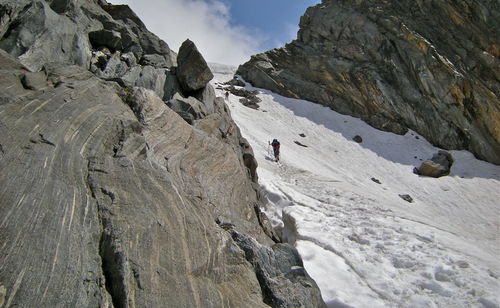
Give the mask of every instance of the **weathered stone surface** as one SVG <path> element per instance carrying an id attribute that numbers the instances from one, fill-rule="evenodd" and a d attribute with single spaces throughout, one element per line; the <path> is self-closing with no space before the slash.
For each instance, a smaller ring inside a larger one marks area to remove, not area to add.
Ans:
<path id="1" fill-rule="evenodd" d="M 252 57 L 250 61 L 239 67 L 238 73 L 255 86 L 266 88 L 286 96 L 306 99 L 326 105 L 339 112 L 359 117 L 375 127 L 402 134 L 409 128 L 420 133 L 435 145 L 447 149 L 467 149 L 481 159 L 500 164 L 500 64 L 498 52 L 500 32 L 500 12 L 497 1 L 385 1 L 368 0 L 362 1 L 327 0 L 308 9 L 301 19 L 298 38 L 283 48 L 275 49 Z"/>
<path id="2" fill-rule="evenodd" d="M 89 39 L 93 47 L 96 48 L 104 46 L 114 49 L 122 49 L 121 39 L 122 40 L 120 32 L 109 30 L 103 29 L 95 31 L 89 33 Z"/>
<path id="3" fill-rule="evenodd" d="M 33 71 L 38 71 L 46 63 L 56 61 L 88 67 L 91 54 L 91 47 L 86 34 L 78 28 L 82 25 L 78 25 L 67 16 L 58 14 L 44 1 L 35 0 L 35 1 L 20 0 L 13 2 L 11 1 L 3 5 L 11 7 L 6 11 L 0 10 L 3 20 L 5 16 L 9 16 L 10 24 L 6 25 L 6 29 L 3 35 L 0 39 L 0 47 L 19 59 L 21 63 Z"/>
<path id="4" fill-rule="evenodd" d="M 91 62 L 91 71 L 101 78 L 106 79 L 117 79 L 125 75 L 130 69 L 126 62 L 121 60 L 121 55 L 119 51 L 109 56 L 102 52 L 98 50 L 93 56 Z M 135 80 L 130 82 L 130 86 L 134 86 Z"/>
<path id="5" fill-rule="evenodd" d="M 321 298 L 321 294 L 315 290 L 316 284 L 309 276 L 305 270 L 301 259 L 296 249 L 292 246 L 288 244 L 275 244 L 270 248 L 264 247 L 253 240 L 234 230 L 230 230 L 233 239 L 237 244 L 245 253 L 247 260 L 254 266 L 264 294 L 264 302 L 272 307 L 326 307 Z"/>
<path id="6" fill-rule="evenodd" d="M 252 151 L 240 144 L 241 135 L 222 98 L 215 98 L 213 87 L 205 85 L 192 93 L 201 117 L 189 125 L 164 103 L 172 97 L 188 97 L 177 82 L 176 71 L 167 61 L 176 62 L 167 45 L 148 31 L 128 7 L 115 7 L 102 0 L 56 0 L 49 2 L 38 0 L 0 0 L 0 45 L 10 53 L 0 52 L 0 200 L 0 306 L 41 307 L 267 307 L 256 270 L 232 237 L 215 222 L 222 216 L 245 237 L 255 239 L 263 250 L 275 240 L 261 213 L 255 210 L 259 203 L 255 169 L 244 156 Z M 120 33 L 121 41 L 113 46 L 93 48 L 89 41 L 89 33 L 103 30 Z M 317 287 L 308 285 L 301 291 L 297 282 L 305 279 L 292 277 L 289 290 L 296 290 L 303 299 L 310 294 L 319 294 Z M 278 289 L 276 295 L 293 304 L 294 295 Z M 141 67 L 137 63 L 146 59 L 151 64 Z M 71 40 L 73 49 L 65 49 Z"/>
<path id="7" fill-rule="evenodd" d="M 205 106 L 199 101 L 193 97 L 184 98 L 180 94 L 176 94 L 172 99 L 168 101 L 167 106 L 180 115 L 189 123 L 192 124 L 194 120 L 200 119 L 206 116 L 207 112 Z"/>
<path id="8" fill-rule="evenodd" d="M 178 66 L 177 71 L 177 76 L 180 84 L 184 91 L 189 92 L 200 90 L 213 78 L 213 75 L 202 55 L 201 55 L 192 41 L 186 40 L 180 47 L 177 59 Z"/>
<path id="9" fill-rule="evenodd" d="M 209 114 L 213 113 L 215 109 L 215 104 L 214 106 L 216 96 L 214 88 L 209 84 L 207 84 L 204 88 L 198 91 L 198 93 L 193 93 L 193 96 L 203 103 L 206 109 L 208 114 Z"/>
<path id="10" fill-rule="evenodd" d="M 162 67 L 172 67 L 176 62 L 176 54 L 169 49 L 168 45 L 146 29 L 144 25 L 127 5 L 99 5 L 93 1 L 75 0 L 56 0 L 48 2 L 41 0 L 21 0 L 17 1 L 3 0 L 0 4 L 0 47 L 19 59 L 25 66 L 34 71 L 38 71 L 45 63 L 60 62 L 77 65 L 88 68 L 93 49 L 104 46 L 124 52 L 133 52 L 139 60 L 145 54 L 157 54 L 163 57 Z"/>
<path id="11" fill-rule="evenodd" d="M 245 166 L 249 169 L 252 180 L 257 183 L 258 181 L 258 176 L 256 171 L 258 166 L 258 164 L 254 156 L 253 150 L 250 145 L 246 139 L 242 137 L 239 141 L 240 146 L 243 150 L 243 157 Z"/>
<path id="12" fill-rule="evenodd" d="M 187 124 L 165 105 L 154 93 L 139 89 L 129 95 L 112 84 L 108 84 L 78 68 L 64 65 L 48 67 L 49 81 L 59 86 L 39 91 L 24 90 L 21 96 L 10 79 L 0 79 L 1 101 L 8 101 L 0 106 L 1 125 L 10 129 L 0 136 L 3 154 L 0 160 L 1 173 L 0 214 L 3 218 L 0 257 L 0 284 L 5 287 L 7 306 L 123 307 L 133 305 L 137 307 L 221 307 L 228 305 L 235 307 L 264 307 L 260 287 L 254 271 L 230 236 L 215 224 L 215 216 L 225 215 L 243 232 L 265 243 L 271 243 L 258 224 L 253 206 L 257 200 L 236 145 L 230 145 L 197 130 Z"/>
<path id="13" fill-rule="evenodd" d="M 25 73 L 21 79 L 22 85 L 23 83 L 24 88 L 31 90 L 40 90 L 46 87 L 47 87 L 47 77 L 44 71 L 40 72 L 29 72 Z"/>
<path id="14" fill-rule="evenodd" d="M 176 68 L 174 67 L 167 71 L 166 72 L 166 80 L 164 86 L 164 91 L 163 100 L 166 101 L 170 100 L 176 93 L 182 93 L 182 90 L 176 76 Z"/>
<path id="15" fill-rule="evenodd" d="M 141 58 L 140 63 L 141 65 L 157 67 L 158 68 L 167 68 L 171 66 L 172 66 L 170 61 L 164 56 L 156 54 L 148 54 L 146 55 L 145 55 Z"/>
<path id="16" fill-rule="evenodd" d="M 447 175 L 450 173 L 450 170 L 454 160 L 453 161 L 452 155 L 445 151 L 440 151 L 430 159 L 423 162 L 420 167 L 414 169 L 415 173 L 420 175 L 438 178 L 439 177 Z"/>
<path id="17" fill-rule="evenodd" d="M 51 4 L 50 5 L 51 9 L 55 11 L 56 13 L 61 14 L 62 14 L 74 8 L 74 1 L 70 0 L 52 0 L 50 1 L 46 1 Z"/>
<path id="18" fill-rule="evenodd" d="M 140 50 L 136 56 L 146 54 L 155 54 L 164 55 L 168 68 L 176 64 L 176 54 L 172 52 L 166 43 L 158 38 L 157 36 L 147 30 L 145 25 L 131 9 L 126 5 L 108 5 L 103 7 L 106 11 L 108 13 L 116 20 L 122 21 L 125 25 L 131 29 L 134 34 L 138 37 Z"/>

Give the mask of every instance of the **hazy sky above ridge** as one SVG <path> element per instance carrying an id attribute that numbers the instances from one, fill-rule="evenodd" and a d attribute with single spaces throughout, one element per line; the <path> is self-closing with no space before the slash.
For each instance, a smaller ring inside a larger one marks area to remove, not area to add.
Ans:
<path id="1" fill-rule="evenodd" d="M 167 42 L 171 49 L 177 52 L 183 41 L 188 38 L 195 42 L 207 61 L 212 62 L 235 65 L 241 64 L 249 59 L 251 55 L 274 48 L 280 47 L 296 38 L 300 18 L 308 7 L 317 4 L 321 0 L 148 0 L 107 0 L 114 4 L 128 4 L 136 13 L 151 31 Z"/>

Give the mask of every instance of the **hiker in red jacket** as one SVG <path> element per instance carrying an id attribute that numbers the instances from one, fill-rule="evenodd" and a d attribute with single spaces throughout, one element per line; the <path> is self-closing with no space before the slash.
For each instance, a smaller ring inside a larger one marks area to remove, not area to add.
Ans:
<path id="1" fill-rule="evenodd" d="M 273 142 L 271 144 L 273 148 L 274 154 L 274 156 L 277 163 L 279 160 L 280 148 L 280 144 L 278 140 L 277 139 L 273 139 Z"/>

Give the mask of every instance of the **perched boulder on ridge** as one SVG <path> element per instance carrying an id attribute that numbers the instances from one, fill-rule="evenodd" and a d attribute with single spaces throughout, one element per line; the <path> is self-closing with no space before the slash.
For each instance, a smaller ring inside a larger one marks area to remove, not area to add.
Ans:
<path id="1" fill-rule="evenodd" d="M 177 71 L 177 77 L 184 91 L 189 92 L 199 90 L 205 87 L 208 82 L 214 77 L 205 60 L 192 41 L 186 40 L 180 47 L 177 59 L 178 66 Z"/>

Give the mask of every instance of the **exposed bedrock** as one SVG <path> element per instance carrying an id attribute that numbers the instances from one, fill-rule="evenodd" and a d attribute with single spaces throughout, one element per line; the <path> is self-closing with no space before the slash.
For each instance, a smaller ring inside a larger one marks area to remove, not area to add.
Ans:
<path id="1" fill-rule="evenodd" d="M 255 262 L 248 259 L 244 250 L 219 222 L 224 221 L 236 231 L 265 249 L 279 241 L 259 207 L 256 165 L 251 148 L 247 147 L 222 98 L 216 98 L 205 71 L 186 67 L 183 73 L 197 85 L 186 90 L 179 83 L 175 53 L 149 31 L 127 6 L 112 6 L 102 0 L 0 1 L 0 188 L 0 307 L 268 307 L 268 292 L 258 275 Z M 290 304 L 294 298 L 312 298 L 314 303 L 322 303 L 318 288 L 307 275 L 291 276 L 287 267 L 273 268 L 273 274 L 295 291 L 275 294 Z M 293 249 L 285 249 L 270 266 L 297 257 Z"/>

